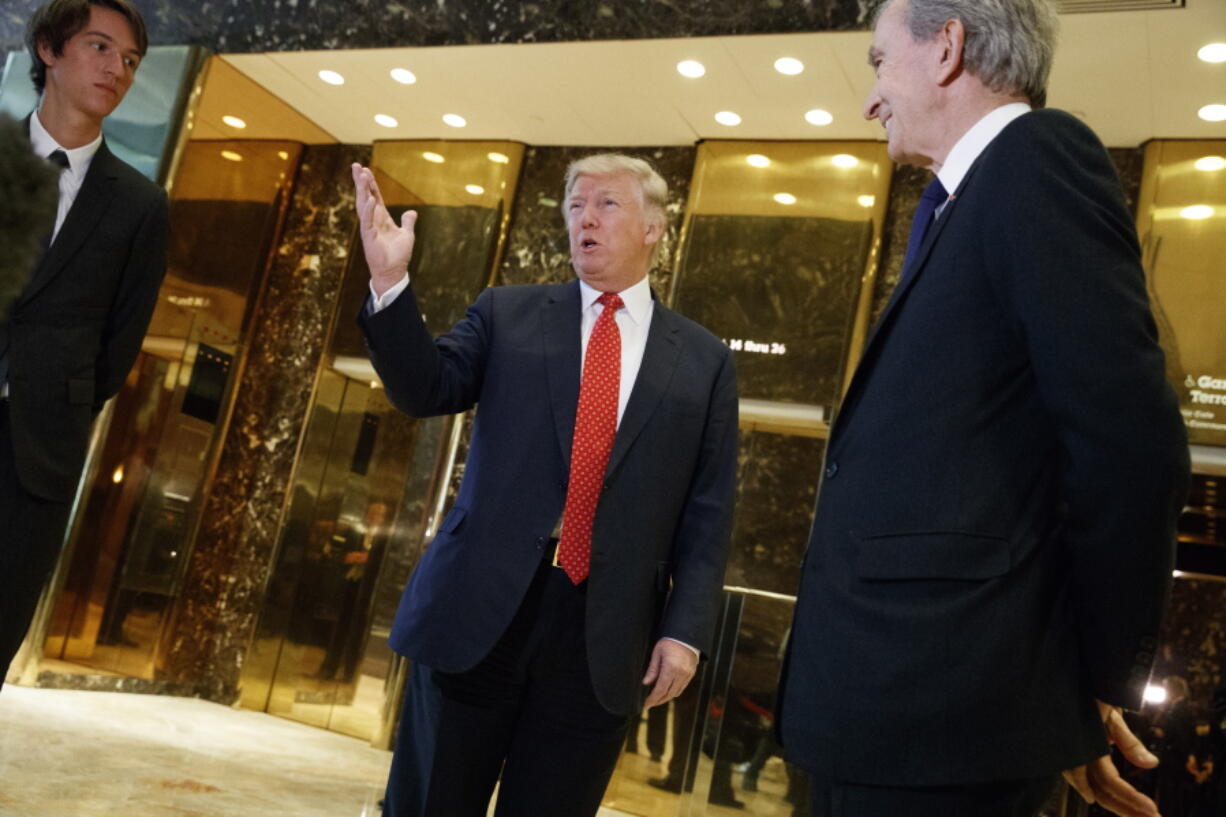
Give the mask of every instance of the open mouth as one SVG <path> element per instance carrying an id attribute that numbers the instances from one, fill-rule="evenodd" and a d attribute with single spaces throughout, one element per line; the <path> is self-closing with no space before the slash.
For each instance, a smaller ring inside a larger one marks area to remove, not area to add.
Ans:
<path id="1" fill-rule="evenodd" d="M 598 242 L 591 239 L 583 239 L 580 243 L 581 249 L 590 249 L 594 247 L 598 246 Z"/>

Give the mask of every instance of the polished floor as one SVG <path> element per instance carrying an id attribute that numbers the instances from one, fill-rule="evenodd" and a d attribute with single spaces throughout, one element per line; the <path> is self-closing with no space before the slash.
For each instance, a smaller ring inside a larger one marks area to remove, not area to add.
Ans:
<path id="1" fill-rule="evenodd" d="M 357 739 L 261 713 L 240 710 L 198 700 L 160 696 L 25 688 L 9 685 L 0 690 L 0 817 L 285 817 L 376 817 L 391 755 Z M 600 817 L 623 817 L 623 812 L 602 808 Z"/>

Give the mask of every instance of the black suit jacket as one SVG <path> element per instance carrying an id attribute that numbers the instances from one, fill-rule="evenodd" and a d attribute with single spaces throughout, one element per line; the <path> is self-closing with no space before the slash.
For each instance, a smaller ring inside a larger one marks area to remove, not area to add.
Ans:
<path id="1" fill-rule="evenodd" d="M 104 402 L 119 390 L 137 355 L 155 305 L 166 264 L 167 200 L 161 189 L 111 153 L 104 141 L 92 160 L 85 179 L 57 237 L 38 264 L 27 286 L 6 317 L 9 338 L 9 396 L 11 429 L 17 472 L 25 490 L 44 498 L 67 502 L 73 496 L 87 450 L 91 421 Z"/>
<path id="2" fill-rule="evenodd" d="M 831 432 L 823 481 L 802 576 L 783 694 L 782 735 L 790 759 L 835 779 L 892 785 L 944 785 L 1037 777 L 1077 765 L 1107 751 L 1091 698 L 1136 708 L 1153 658 L 1172 567 L 1174 525 L 1185 495 L 1188 466 L 1186 437 L 1150 313 L 1135 233 L 1111 162 L 1095 135 L 1068 114 L 1050 110 L 1027 113 L 1007 126 L 980 156 L 930 232 L 872 336 Z"/>
<path id="3" fill-rule="evenodd" d="M 414 417 L 459 412 L 479 404 L 460 493 L 407 586 L 389 639 L 394 649 L 435 669 L 459 673 L 479 663 L 507 627 L 532 579 L 564 504 L 580 378 L 580 285 L 574 281 L 559 285 L 498 287 L 485 290 L 454 329 L 435 340 L 425 327 L 411 288 L 380 313 L 361 317 L 373 361 L 394 404 Z M 664 635 L 709 651 L 728 548 L 736 463 L 737 399 L 733 361 L 729 350 L 705 329 L 656 303 L 640 370 L 616 436 L 594 522 L 586 617 L 589 668 L 598 699 L 612 713 L 628 713 L 637 707 L 645 662 L 654 640 Z"/>

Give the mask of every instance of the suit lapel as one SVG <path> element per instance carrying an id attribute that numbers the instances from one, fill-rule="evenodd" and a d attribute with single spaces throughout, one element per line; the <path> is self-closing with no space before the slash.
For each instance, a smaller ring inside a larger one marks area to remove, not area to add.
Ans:
<path id="1" fill-rule="evenodd" d="M 643 357 L 637 377 L 616 434 L 606 473 L 614 472 L 660 403 L 669 386 L 679 361 L 681 345 L 677 336 L 677 328 L 671 312 L 655 300 Z"/>
<path id="2" fill-rule="evenodd" d="M 29 301 L 63 269 L 93 232 L 108 207 L 115 192 L 115 183 L 117 176 L 112 165 L 113 158 L 104 140 L 91 162 L 87 174 L 60 231 L 38 265 L 22 300 Z"/>
<path id="3" fill-rule="evenodd" d="M 541 310 L 543 347 L 548 392 L 564 466 L 569 470 L 581 371 L 581 311 L 578 280 L 552 289 Z"/>
<path id="4" fill-rule="evenodd" d="M 868 339 L 853 377 L 836 416 L 830 439 L 835 440 L 835 431 L 845 423 L 844 418 L 850 414 L 869 374 L 872 357 L 889 322 L 903 300 L 927 267 L 927 260 L 958 205 L 968 182 L 975 172 L 987 151 L 986 149 L 971 165 L 958 187 L 926 234 L 912 262 L 913 269 L 909 274 L 904 269 L 901 282 L 896 287 Z"/>

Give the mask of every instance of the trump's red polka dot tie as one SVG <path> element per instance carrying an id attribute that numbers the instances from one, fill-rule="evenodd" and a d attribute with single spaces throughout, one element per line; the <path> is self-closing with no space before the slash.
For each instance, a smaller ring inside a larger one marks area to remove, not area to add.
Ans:
<path id="1" fill-rule="evenodd" d="M 558 563 L 576 586 L 588 577 L 590 563 L 592 525 L 606 467 L 616 434 L 621 362 L 621 338 L 614 316 L 624 303 L 616 293 L 604 293 L 596 300 L 604 307 L 593 328 L 584 360 L 572 447 L 569 481 L 563 516 L 563 527 L 558 546 Z"/>

